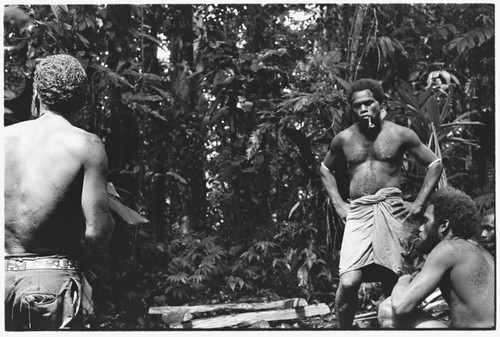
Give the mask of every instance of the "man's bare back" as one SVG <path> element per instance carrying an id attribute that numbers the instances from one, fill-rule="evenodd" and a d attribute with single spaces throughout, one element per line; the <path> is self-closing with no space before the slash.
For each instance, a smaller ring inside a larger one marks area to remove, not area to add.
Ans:
<path id="1" fill-rule="evenodd" d="M 34 72 L 32 114 L 36 119 L 4 127 L 5 163 L 4 211 L 5 217 L 5 284 L 4 288 L 5 308 L 5 329 L 9 331 L 70 329 L 84 330 L 84 304 L 90 297 L 84 295 L 85 278 L 82 272 L 81 259 L 88 257 L 81 252 L 84 244 L 91 255 L 98 256 L 111 237 L 114 227 L 114 222 L 110 212 L 107 188 L 107 158 L 102 141 L 98 137 L 71 125 L 71 121 L 84 105 L 87 85 L 87 75 L 79 60 L 67 54 L 58 54 L 45 57 L 38 63 Z"/>
<path id="2" fill-rule="evenodd" d="M 450 321 L 451 327 L 459 328 L 464 327 L 486 327 L 494 325 L 494 303 L 495 299 L 494 278 L 494 267 L 495 265 L 493 256 L 475 242 L 462 239 L 451 239 L 453 240 L 443 241 L 435 248 L 439 259 L 448 260 L 452 267 L 442 280 L 439 285 L 443 297 L 450 306 Z"/>
<path id="3" fill-rule="evenodd" d="M 84 167 L 88 161 L 102 162 L 95 172 L 99 175 L 105 175 L 99 179 L 105 179 L 107 164 L 103 147 L 98 137 L 73 126 L 61 116 L 49 114 L 34 120 L 10 126 L 4 129 L 5 151 L 5 246 L 6 254 L 61 254 L 78 256 L 82 235 L 86 231 L 82 203 L 82 192 L 84 181 Z M 90 211 L 105 214 L 107 209 Z M 102 190 L 99 196 L 87 196 L 87 198 L 102 197 Z M 93 215 L 88 219 L 92 222 Z"/>

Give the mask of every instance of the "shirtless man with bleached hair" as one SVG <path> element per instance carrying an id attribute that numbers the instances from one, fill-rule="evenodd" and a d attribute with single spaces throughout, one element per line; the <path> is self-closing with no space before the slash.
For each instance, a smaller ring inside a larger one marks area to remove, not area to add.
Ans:
<path id="1" fill-rule="evenodd" d="M 34 77 L 34 114 L 36 119 L 11 125 L 4 128 L 5 154 L 5 284 L 5 330 L 28 330 L 83 329 L 82 300 L 82 276 L 79 266 L 83 242 L 95 250 L 107 244 L 115 225 L 109 210 L 107 190 L 107 158 L 102 141 L 95 135 L 73 126 L 72 121 L 75 114 L 84 104 L 85 98 L 86 74 L 78 60 L 68 55 L 54 55 L 43 59 L 37 67 Z"/>

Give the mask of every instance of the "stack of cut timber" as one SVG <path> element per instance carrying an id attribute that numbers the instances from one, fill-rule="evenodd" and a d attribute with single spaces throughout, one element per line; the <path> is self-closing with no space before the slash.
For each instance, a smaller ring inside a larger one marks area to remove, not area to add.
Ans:
<path id="1" fill-rule="evenodd" d="M 163 322 L 172 328 L 203 329 L 213 329 L 229 327 L 241 327 L 251 325 L 260 321 L 277 321 L 297 319 L 319 315 L 325 315 L 330 313 L 330 309 L 325 303 L 309 305 L 305 299 L 299 298 L 290 299 L 271 302 L 253 303 L 234 303 L 207 305 L 191 306 L 172 306 L 150 307 L 148 314 L 161 314 Z M 195 319 L 196 314 L 221 311 L 240 312 L 240 313 L 216 315 L 215 317 Z"/>

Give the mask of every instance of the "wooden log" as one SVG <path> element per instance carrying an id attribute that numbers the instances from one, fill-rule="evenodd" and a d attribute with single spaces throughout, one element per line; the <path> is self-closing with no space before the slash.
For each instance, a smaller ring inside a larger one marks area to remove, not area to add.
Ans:
<path id="1" fill-rule="evenodd" d="M 250 325 L 262 320 L 269 321 L 275 321 L 297 319 L 319 315 L 330 314 L 330 309 L 326 304 L 322 303 L 298 308 L 252 312 L 228 315 L 224 315 L 210 318 L 201 319 L 197 319 L 190 322 L 180 323 L 170 325 L 171 328 L 177 329 L 181 328 L 190 329 L 214 329 L 235 326 L 243 326 Z"/>
<path id="2" fill-rule="evenodd" d="M 190 313 L 202 313 L 222 310 L 243 311 L 256 311 L 263 310 L 282 309 L 302 307 L 307 306 L 307 301 L 302 298 L 295 298 L 291 299 L 270 302 L 254 303 L 230 303 L 209 305 L 187 306 L 172 306 L 150 307 L 148 313 L 151 314 L 160 314 L 164 315 L 173 312 L 184 312 L 188 309 Z"/>

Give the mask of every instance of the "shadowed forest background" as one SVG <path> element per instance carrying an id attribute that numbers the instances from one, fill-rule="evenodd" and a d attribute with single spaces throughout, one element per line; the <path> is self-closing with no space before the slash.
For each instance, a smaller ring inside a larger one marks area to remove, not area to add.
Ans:
<path id="1" fill-rule="evenodd" d="M 109 179 L 125 204 L 142 216 L 123 216 L 123 208 L 113 213 L 117 224 L 108 252 L 88 260 L 87 276 L 94 290 L 95 312 L 88 324 L 91 330 L 139 330 L 162 329 L 161 320 L 146 314 L 151 306 L 275 300 L 281 298 L 301 297 L 333 306 L 338 277 L 338 255 L 343 229 L 322 188 L 318 169 L 333 136 L 351 124 L 345 93 L 351 82 L 364 76 L 380 80 L 386 92 L 386 119 L 408 126 L 444 160 L 446 183 L 471 195 L 482 213 L 494 206 L 495 151 L 494 4 L 351 4 L 125 5 L 29 5 L 4 7 L 4 71 L 5 125 L 29 119 L 35 60 L 54 53 L 67 53 L 79 58 L 89 74 L 88 104 L 77 116 L 76 125 L 103 138 L 109 159 Z M 425 171 L 412 157 L 404 157 L 402 186 L 405 200 L 413 200 L 421 185 Z M 361 311 L 375 308 L 379 294 L 376 287 L 363 287 Z M 348 172 L 338 172 L 342 193 L 347 198 Z"/>

